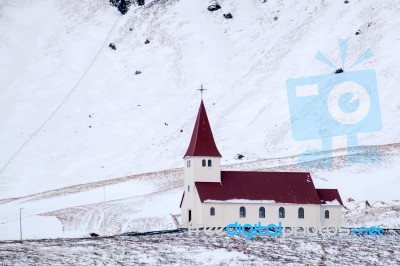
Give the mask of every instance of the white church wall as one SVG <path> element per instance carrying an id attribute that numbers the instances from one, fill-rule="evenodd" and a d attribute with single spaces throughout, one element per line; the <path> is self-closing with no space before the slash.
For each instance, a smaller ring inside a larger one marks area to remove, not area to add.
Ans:
<path id="1" fill-rule="evenodd" d="M 321 205 L 320 218 L 322 227 L 323 226 L 335 226 L 342 225 L 342 206 L 340 205 Z M 327 220 L 325 217 L 325 211 L 328 210 L 329 212 L 329 217 Z"/>
<path id="2" fill-rule="evenodd" d="M 342 226 L 342 206 L 338 205 L 330 206 L 324 206 L 307 204 L 303 205 L 291 204 L 281 204 L 239 203 L 201 203 L 199 197 L 197 196 L 194 201 L 195 203 L 192 208 L 192 226 L 217 226 L 224 227 L 232 223 L 237 222 L 243 224 L 249 223 L 252 224 L 260 222 L 264 225 L 272 223 L 277 224 L 281 222 L 283 226 L 293 226 L 298 227 L 303 226 L 308 227 L 312 226 L 316 227 L 325 226 Z M 240 218 L 240 207 L 242 206 L 246 207 L 246 218 Z M 265 207 L 265 218 L 259 218 L 259 207 Z M 285 209 L 285 218 L 279 218 L 279 208 L 282 207 Z M 304 218 L 298 218 L 298 210 L 300 207 L 304 208 Z M 215 216 L 210 216 L 210 207 L 214 207 L 215 211 Z M 329 218 L 325 219 L 325 210 L 329 210 Z M 187 221 L 187 212 L 182 217 L 183 220 Z"/>
<path id="3" fill-rule="evenodd" d="M 206 157 L 189 157 L 185 158 L 185 166 L 184 173 L 188 180 L 192 180 L 195 182 L 221 182 L 221 172 L 220 163 L 221 157 L 210 157 L 204 156 Z M 202 165 L 202 159 L 206 160 L 206 165 L 204 168 Z M 208 160 L 211 160 L 211 167 L 208 166 Z M 190 167 L 188 167 L 187 161 L 190 160 Z"/>
<path id="4" fill-rule="evenodd" d="M 318 227 L 321 226 L 320 221 L 321 214 L 320 213 L 320 205 L 315 205 L 307 204 L 303 205 L 291 204 L 276 204 L 244 203 L 243 204 L 237 203 L 203 203 L 201 210 L 203 219 L 199 223 L 205 226 L 224 226 L 236 222 L 243 224 L 249 223 L 252 224 L 260 222 L 264 225 L 272 223 L 276 224 L 282 221 L 282 226 L 308 226 L 306 227 L 314 226 Z M 333 211 L 331 215 L 332 217 L 332 224 L 339 224 L 340 216 L 338 212 Z M 241 219 L 239 210 L 242 205 L 246 208 L 246 217 Z M 259 207 L 265 207 L 265 218 L 259 218 Z M 285 218 L 279 218 L 279 208 L 282 207 L 285 209 Z M 304 208 L 304 218 L 298 218 L 298 210 L 300 207 Z M 215 216 L 210 216 L 210 208 L 215 207 Z"/>
<path id="5" fill-rule="evenodd" d="M 184 182 L 185 196 L 182 204 L 181 213 L 181 223 L 184 227 L 188 226 L 184 223 L 188 223 L 189 218 L 188 211 L 191 210 L 192 222 L 193 224 L 197 223 L 202 220 L 202 213 L 200 209 L 201 204 L 194 182 L 220 182 L 221 169 L 220 168 L 220 157 L 185 157 L 184 174 Z M 204 168 L 202 165 L 202 159 L 206 160 L 206 165 Z M 208 160 L 211 160 L 211 167 L 208 166 Z"/>
<path id="6" fill-rule="evenodd" d="M 190 192 L 185 191 L 185 196 L 182 204 L 181 211 L 181 227 L 184 228 L 188 228 L 189 222 L 189 210 L 191 210 L 191 220 L 190 222 L 192 227 L 197 227 L 203 219 L 203 214 L 201 210 L 201 202 L 195 186 L 192 187 L 194 188 L 189 191 Z"/>

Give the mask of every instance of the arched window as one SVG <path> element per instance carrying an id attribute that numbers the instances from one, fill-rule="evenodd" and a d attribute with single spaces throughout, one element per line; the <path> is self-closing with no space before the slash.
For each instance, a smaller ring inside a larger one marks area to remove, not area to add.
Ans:
<path id="1" fill-rule="evenodd" d="M 216 208 L 212 207 L 210 209 L 210 216 L 215 216 L 215 209 Z"/>
<path id="2" fill-rule="evenodd" d="M 187 160 L 187 166 L 189 169 L 190 165 L 190 160 Z"/>
<path id="3" fill-rule="evenodd" d="M 246 216 L 246 210 L 244 206 L 243 206 L 241 207 L 240 208 L 240 218 L 245 218 Z"/>
<path id="4" fill-rule="evenodd" d="M 303 219 L 304 219 L 304 208 L 300 207 L 298 210 L 298 218 Z"/>
<path id="5" fill-rule="evenodd" d="M 208 167 L 211 167 L 212 166 L 212 162 L 210 158 L 208 161 Z"/>
<path id="6" fill-rule="evenodd" d="M 325 210 L 325 219 L 329 219 L 329 210 Z"/>
<path id="7" fill-rule="evenodd" d="M 260 207 L 259 210 L 259 218 L 265 218 L 265 208 L 264 207 Z"/>
<path id="8" fill-rule="evenodd" d="M 204 158 L 202 161 L 202 167 L 206 167 L 206 160 Z"/>
<path id="9" fill-rule="evenodd" d="M 280 207 L 279 210 L 279 218 L 285 218 L 285 209 L 282 207 Z"/>

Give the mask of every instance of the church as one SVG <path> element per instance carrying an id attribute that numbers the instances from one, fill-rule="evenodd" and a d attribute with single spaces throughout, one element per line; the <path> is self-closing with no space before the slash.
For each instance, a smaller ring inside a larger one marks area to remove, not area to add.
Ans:
<path id="1" fill-rule="evenodd" d="M 310 174 L 306 172 L 272 172 L 250 171 L 221 171 L 221 155 L 216 145 L 203 101 L 202 99 L 189 146 L 184 156 L 184 190 L 180 204 L 181 212 L 181 224 L 182 228 L 193 227 L 207 227 L 212 226 L 225 227 L 229 224 L 236 222 L 243 224 L 254 224 L 260 222 L 264 224 L 277 223 L 281 222 L 283 227 L 307 227 L 342 226 L 342 210 L 343 204 L 337 189 L 316 189 Z"/>

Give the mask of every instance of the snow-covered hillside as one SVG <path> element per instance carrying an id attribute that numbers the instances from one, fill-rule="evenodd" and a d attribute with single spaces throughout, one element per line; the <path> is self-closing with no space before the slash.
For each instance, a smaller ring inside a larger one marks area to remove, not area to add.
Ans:
<path id="1" fill-rule="evenodd" d="M 41 224 L 45 219 L 56 228 L 53 236 L 59 234 L 61 225 L 74 236 L 81 230 L 97 228 L 105 233 L 115 233 L 115 228 L 108 230 L 97 210 L 109 208 L 113 218 L 130 211 L 132 219 L 144 222 L 151 217 L 158 217 L 152 228 L 173 222 L 171 215 L 179 212 L 182 178 L 179 168 L 189 141 L 200 100 L 199 90 L 201 83 L 206 89 L 204 99 L 216 141 L 226 169 L 291 170 L 311 172 L 317 187 L 337 187 L 345 200 L 350 197 L 359 200 L 399 200 L 400 172 L 400 95 L 398 91 L 400 80 L 400 15 L 400 3 L 395 0 L 375 1 L 352 0 L 347 5 L 341 1 L 290 1 L 228 0 L 220 1 L 222 9 L 214 12 L 207 11 L 208 0 L 164 0 L 147 1 L 145 7 L 133 6 L 124 17 L 105 0 L 38 1 L 1 1 L 0 6 L 0 198 L 0 220 L 8 222 L 18 219 L 18 208 L 23 207 L 26 216 L 32 215 L 32 225 Z M 292 138 L 286 82 L 290 78 L 329 74 L 336 70 L 314 59 L 317 51 L 322 51 L 336 66 L 341 66 L 338 39 L 349 39 L 345 70 L 368 48 L 375 54 L 353 70 L 373 69 L 377 74 L 382 130 L 358 135 L 359 145 L 374 145 L 381 151 L 382 161 L 374 164 L 352 164 L 346 161 L 346 137 L 335 137 L 333 141 L 334 168 L 325 169 L 309 169 L 298 166 L 298 155 L 310 148 L 320 149 L 320 140 L 296 141 Z M 141 182 L 124 176 L 139 176 L 145 172 L 158 177 Z M 120 231 L 132 229 L 133 223 L 124 215 L 124 220 L 118 223 Z M 0 225 L 0 232 L 14 230 L 18 223 Z M 237 152 L 246 156 L 240 161 L 235 159 Z M 224 19 L 223 14 L 230 12 L 234 19 Z M 143 200 L 144 196 L 148 205 L 137 207 Z M 18 231 L 13 231 L 11 238 L 18 238 Z M 117 50 L 109 48 L 109 43 L 115 43 Z M 162 206 L 158 206 L 158 197 L 163 199 Z M 81 188 L 85 191 L 63 192 Z M 45 200 L 39 195 L 52 195 Z M 124 181 L 114 183 L 119 178 Z"/>
<path id="2" fill-rule="evenodd" d="M 301 236 L 286 238 L 264 237 L 256 237 L 251 241 L 247 241 L 241 236 L 230 237 L 226 236 L 209 237 L 203 234 L 199 236 L 189 236 L 185 233 L 132 237 L 114 237 L 99 239 L 74 239 L 34 240 L 23 242 L 0 242 L 0 251 L 4 264 L 30 265 L 34 264 L 47 265 L 63 265 L 67 264 L 80 265 L 95 265 L 99 264 L 116 265 L 221 265 L 233 265 L 237 266 L 248 265 L 398 265 L 400 261 L 400 255 L 398 237 L 389 236 L 380 238 L 364 237 L 347 238 L 333 237 L 307 237 Z"/>

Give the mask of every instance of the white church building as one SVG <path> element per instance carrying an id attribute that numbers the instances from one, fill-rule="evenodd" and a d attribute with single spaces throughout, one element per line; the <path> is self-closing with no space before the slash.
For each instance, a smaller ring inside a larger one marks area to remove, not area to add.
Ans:
<path id="1" fill-rule="evenodd" d="M 236 222 L 243 224 L 249 223 L 254 224 L 260 222 L 265 225 L 272 223 L 277 224 L 281 222 L 284 227 L 295 226 L 315 227 L 330 226 L 340 226 L 342 222 L 342 201 L 337 189 L 316 189 L 312 179 L 310 173 L 294 172 L 227 171 L 221 171 L 221 155 L 215 143 L 203 101 L 201 102 L 190 143 L 184 158 L 185 165 L 184 170 L 184 192 L 180 203 L 181 213 L 181 226 L 186 229 L 189 224 L 193 227 L 224 226 Z"/>

